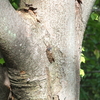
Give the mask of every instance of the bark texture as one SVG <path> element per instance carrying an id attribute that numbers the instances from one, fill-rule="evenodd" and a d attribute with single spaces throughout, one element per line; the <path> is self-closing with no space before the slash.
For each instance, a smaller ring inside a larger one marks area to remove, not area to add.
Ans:
<path id="1" fill-rule="evenodd" d="M 6 67 L 5 67 L 1 65 L 0 66 L 0 100 L 8 100 L 10 92 L 10 83 L 8 78 L 7 73 Z"/>
<path id="2" fill-rule="evenodd" d="M 8 0 L 2 0 L 0 4 L 0 40 L 0 48 L 8 67 L 8 71 L 11 84 L 11 88 L 13 93 L 14 100 L 79 100 L 79 87 L 80 79 L 79 81 L 80 55 L 81 47 L 83 36 L 83 35 L 88 17 L 92 7 L 93 3 L 94 0 L 86 0 L 82 1 L 82 5 L 80 2 L 80 5 L 77 1 L 71 0 L 24 0 L 26 1 L 21 0 L 20 8 L 26 8 L 24 4 L 32 4 L 33 9 L 34 8 L 38 8 L 37 9 L 34 13 L 31 9 L 26 12 L 22 11 L 24 10 L 19 11 L 15 11 L 12 7 Z M 86 6 L 88 6 L 88 11 L 86 10 L 85 12 Z"/>

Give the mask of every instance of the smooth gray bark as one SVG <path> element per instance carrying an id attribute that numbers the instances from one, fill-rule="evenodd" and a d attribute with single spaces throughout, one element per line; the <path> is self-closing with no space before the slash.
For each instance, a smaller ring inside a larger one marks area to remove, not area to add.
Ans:
<path id="1" fill-rule="evenodd" d="M 79 100 L 79 86 L 80 80 L 79 80 L 80 58 L 80 54 L 83 35 L 88 17 L 92 7 L 93 3 L 96 0 L 84 0 L 82 4 L 78 4 L 77 1 L 71 0 L 30 0 L 29 4 L 33 3 L 33 7 L 37 8 L 36 12 L 38 12 L 35 14 L 31 11 L 27 12 L 29 13 L 24 13 L 19 11 L 15 11 L 7 0 L 2 0 L 0 4 L 0 39 L 0 48 L 5 59 L 8 67 L 8 71 L 11 84 L 11 87 L 15 100 L 44 100 L 42 99 L 49 100 Z M 50 54 L 52 51 L 52 57 L 54 58 L 54 62 L 50 63 L 48 59 L 46 53 L 47 55 L 46 50 L 47 50 L 51 49 Z M 88 10 L 89 11 L 85 10 L 87 5 Z M 28 0 L 25 1 L 28 2 Z"/>

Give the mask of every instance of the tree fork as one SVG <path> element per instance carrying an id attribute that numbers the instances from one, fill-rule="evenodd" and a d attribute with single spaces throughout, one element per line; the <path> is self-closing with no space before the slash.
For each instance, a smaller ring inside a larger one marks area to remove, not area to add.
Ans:
<path id="1" fill-rule="evenodd" d="M 37 8 L 36 13 L 36 15 L 34 14 L 28 9 L 29 13 L 24 13 L 19 11 L 15 11 L 12 7 L 8 0 L 2 0 L 0 4 L 0 13 L 0 24 L 0 38 L 0 50 L 2 50 L 2 53 L 7 63 L 8 67 L 9 76 L 13 93 L 15 98 L 15 100 L 19 99 L 22 100 L 28 100 L 28 99 L 32 100 L 49 99 L 47 98 L 54 100 L 79 100 L 79 82 L 79 60 L 80 56 L 79 47 L 81 44 L 83 35 L 88 17 L 92 7 L 93 3 L 96 0 L 86 0 L 82 1 L 81 8 L 82 8 L 82 12 L 78 10 L 78 15 L 81 14 L 81 19 L 79 16 L 79 20 L 82 19 L 82 22 L 78 21 L 76 22 L 77 15 L 76 14 L 76 5 L 75 7 L 76 1 L 70 0 L 56 0 L 58 1 L 52 0 L 29 0 L 25 0 L 20 8 L 21 7 L 26 4 L 32 4 L 34 8 Z M 47 57 L 46 52 L 47 47 L 45 46 L 44 42 L 51 45 L 53 53 L 55 60 L 54 62 L 50 63 Z M 77 30 L 78 25 L 81 25 L 82 31 L 80 28 L 77 32 Z M 22 2 L 24 0 L 21 0 L 21 4 Z M 38 18 L 39 22 L 36 20 Z M 2 6 L 5 5 L 5 7 Z M 78 36 L 81 35 L 81 37 Z"/>

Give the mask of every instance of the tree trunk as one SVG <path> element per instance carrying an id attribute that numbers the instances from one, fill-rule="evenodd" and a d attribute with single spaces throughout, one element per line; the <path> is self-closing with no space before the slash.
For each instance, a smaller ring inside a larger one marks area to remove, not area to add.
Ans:
<path id="1" fill-rule="evenodd" d="M 6 62 L 7 67 L 13 96 L 15 100 L 79 100 L 79 85 L 80 81 L 79 77 L 80 61 L 80 55 L 83 36 L 83 35 L 88 18 L 93 4 L 95 0 L 85 0 L 81 2 L 72 0 L 25 0 L 25 3 L 21 0 L 20 7 L 19 11 L 15 11 L 12 7 L 8 0 L 2 0 L 0 4 L 0 40 L 0 49 L 3 56 Z M 26 7 L 27 5 L 26 4 L 32 5 L 28 7 Z"/>

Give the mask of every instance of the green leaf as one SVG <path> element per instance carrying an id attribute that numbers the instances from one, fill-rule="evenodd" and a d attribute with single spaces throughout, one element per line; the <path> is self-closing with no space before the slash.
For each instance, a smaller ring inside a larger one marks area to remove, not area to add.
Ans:
<path id="1" fill-rule="evenodd" d="M 2 64 L 2 66 L 5 62 L 3 58 L 0 59 L 0 64 Z"/>
<path id="2" fill-rule="evenodd" d="M 16 9 L 18 9 L 18 5 L 14 2 L 13 1 L 12 6 Z"/>
<path id="3" fill-rule="evenodd" d="M 94 52 L 95 55 L 97 59 L 100 57 L 100 51 L 96 49 Z"/>
<path id="4" fill-rule="evenodd" d="M 93 12 L 91 15 L 91 19 L 94 20 L 98 20 L 99 17 L 98 14 L 97 14 Z"/>
<path id="5" fill-rule="evenodd" d="M 81 54 L 81 62 L 85 63 L 85 58 L 83 54 Z"/>
<path id="6" fill-rule="evenodd" d="M 84 47 L 82 47 L 82 51 L 85 51 Z"/>
<path id="7" fill-rule="evenodd" d="M 15 9 L 17 10 L 19 7 L 20 0 L 9 0 L 11 4 L 14 8 Z"/>
<path id="8" fill-rule="evenodd" d="M 80 69 L 80 76 L 83 77 L 85 76 L 85 73 L 83 69 Z"/>

